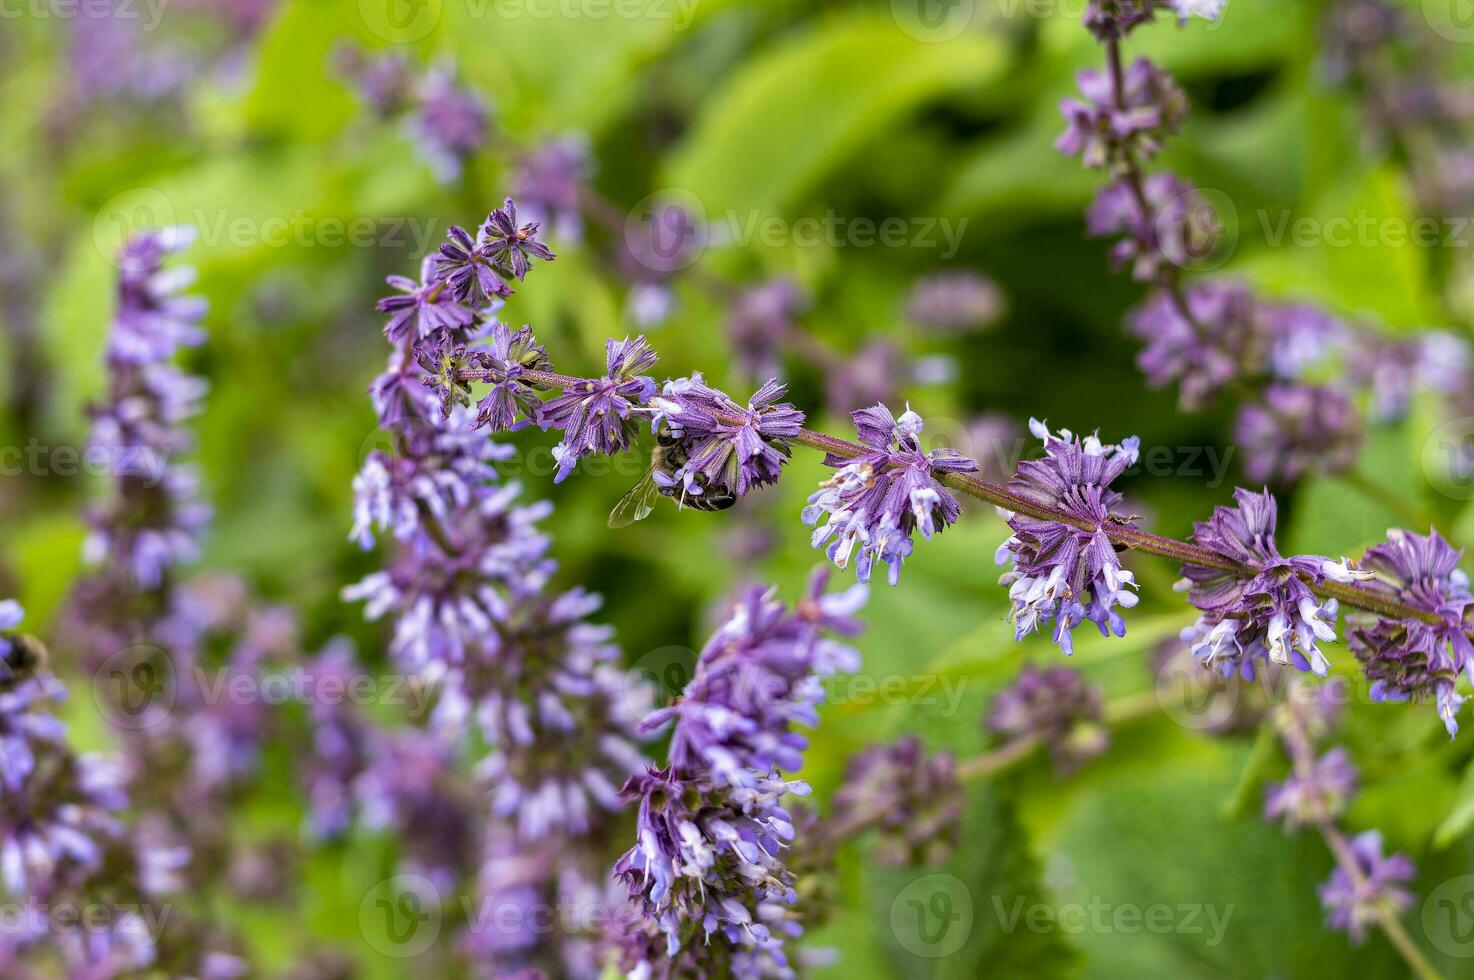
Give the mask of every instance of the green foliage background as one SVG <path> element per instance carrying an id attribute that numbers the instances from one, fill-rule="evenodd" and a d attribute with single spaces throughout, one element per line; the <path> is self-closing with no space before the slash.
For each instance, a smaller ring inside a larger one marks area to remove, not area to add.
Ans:
<path id="1" fill-rule="evenodd" d="M 956 382 L 915 388 L 910 403 L 929 418 L 960 420 L 987 409 L 1162 446 L 1229 449 L 1228 412 L 1183 415 L 1169 393 L 1145 390 L 1120 322 L 1140 290 L 1109 271 L 1103 244 L 1085 237 L 1081 214 L 1099 180 L 1050 148 L 1076 71 L 1101 60 L 1071 5 L 981 3 L 967 32 L 933 44 L 902 32 L 886 3 L 700 0 L 686 30 L 673 19 L 515 18 L 445 0 L 432 30 L 408 46 L 421 59 L 453 55 L 467 80 L 495 102 L 496 130 L 515 145 L 573 130 L 589 133 L 599 161 L 598 190 L 625 208 L 667 186 L 694 193 L 711 214 L 965 217 L 962 251 L 946 264 L 986 270 L 1009 294 L 1007 319 L 987 333 L 929 347 L 958 358 Z M 376 563 L 347 542 L 351 478 L 374 433 L 365 387 L 386 353 L 373 306 L 385 274 L 417 267 L 413 243 L 333 247 L 312 238 L 325 219 L 409 219 L 438 237 L 447 223 L 470 223 L 505 195 L 507 172 L 497 151 L 481 154 L 459 186 L 441 187 L 398 128 L 374 124 L 327 63 L 345 41 L 386 49 L 357 0 L 287 0 L 227 75 L 198 84 L 172 116 L 99 110 L 65 142 L 52 138 L 48 114 L 63 71 L 64 24 L 38 17 L 8 21 L 0 41 L 0 187 L 9 238 L 41 249 L 44 273 L 25 283 L 39 327 L 40 414 L 0 416 L 3 441 L 81 445 L 110 311 L 114 217 L 141 208 L 206 230 L 190 255 L 212 307 L 209 344 L 191 358 L 212 385 L 197 452 L 217 515 L 204 567 L 236 570 L 302 613 L 311 642 L 348 634 L 371 663 L 382 657 L 382 634 L 337 594 Z M 970 789 L 965 847 L 943 870 L 966 881 L 976 922 L 962 950 L 938 960 L 909 953 L 890 926 L 896 897 L 921 873 L 878 868 L 857 847 L 842 853 L 836 915 L 809 943 L 838 950 L 833 977 L 1393 977 L 1404 969 L 1379 935 L 1358 949 L 1323 928 L 1315 891 L 1331 861 L 1313 836 L 1288 837 L 1258 820 L 1260 785 L 1285 766 L 1251 736 L 1210 740 L 1156 711 L 1117 729 L 1110 754 L 1063 781 L 1041 759 Z M 1195 111 L 1165 161 L 1236 206 L 1236 249 L 1226 270 L 1277 296 L 1309 298 L 1401 331 L 1460 322 L 1436 249 L 1269 245 L 1261 215 L 1414 217 L 1405 173 L 1365 142 L 1358 106 L 1321 71 L 1318 3 L 1234 0 L 1221 27 L 1159 25 L 1134 36 L 1128 50 L 1156 57 L 1186 85 Z M 832 704 L 815 736 L 807 774 L 822 802 L 851 754 L 869 741 L 913 731 L 964 759 L 987 749 L 978 722 L 992 694 L 1026 661 L 1057 662 L 1045 638 L 1013 643 L 992 557 L 1003 527 L 982 507 L 958 527 L 916 551 L 898 589 L 874 588 L 861 645 L 868 677 L 944 677 L 962 685 L 959 706 Z M 665 510 L 627 532 L 606 532 L 603 518 L 631 479 L 587 476 L 559 485 L 528 474 L 527 492 L 552 498 L 559 581 L 600 590 L 630 662 L 668 646 L 699 647 L 713 607 L 738 584 L 739 567 L 721 558 L 723 520 Z M 1469 735 L 1450 744 L 1430 709 L 1355 704 L 1345 736 L 1368 782 L 1348 825 L 1378 828 L 1418 862 L 1420 897 L 1471 866 L 1474 783 Z M 791 274 L 816 298 L 805 327 L 844 351 L 900 330 L 899 302 L 913 278 L 943 265 L 935 250 L 752 244 L 709 253 L 703 264 L 734 280 Z M 391 843 L 360 835 L 309 860 L 291 910 L 243 907 L 217 895 L 268 963 L 284 967 L 313 936 L 356 950 L 370 976 L 405 976 L 405 963 L 374 958 L 359 939 L 358 902 L 394 866 Z M 0 487 L 4 593 L 19 595 L 42 633 L 80 567 L 81 507 L 99 488 L 81 480 L 8 476 Z M 561 258 L 532 277 L 513 302 L 570 373 L 595 365 L 605 337 L 625 335 L 622 291 L 588 250 L 553 242 Z M 1115 701 L 1150 695 L 1150 647 L 1189 618 L 1170 588 L 1176 569 L 1137 560 L 1144 597 L 1125 640 L 1084 639 L 1073 661 Z M 1004 929 L 997 911 L 1025 902 L 1234 906 L 1225 935 Z M 1289 546 L 1323 554 L 1357 553 L 1399 519 L 1339 482 L 1309 482 L 1286 499 Z M 1405 425 L 1375 435 L 1360 466 L 1474 541 L 1474 514 L 1426 485 L 1421 454 L 1435 415 L 1421 407 Z M 678 315 L 652 338 L 671 376 L 699 369 L 727 383 L 721 308 L 685 286 Z M 823 468 L 802 455 L 767 502 L 783 538 L 755 575 L 792 597 L 815 562 L 796 512 Z M 1190 473 L 1126 481 L 1155 530 L 1182 536 L 1233 488 Z M 283 746 L 240 823 L 243 836 L 295 831 L 301 809 Z M 273 247 L 227 232 L 283 217 L 308 230 L 307 241 Z M 82 680 L 74 680 L 73 732 L 85 745 L 106 746 Z M 819 413 L 823 379 L 795 365 L 794 400 Z M 1423 942 L 1450 977 L 1474 971 Z M 1471 46 L 1449 45 L 1452 72 L 1467 72 Z M 534 433 L 517 437 L 529 451 L 552 442 Z M 206 33 L 191 42 L 214 51 L 224 40 Z M 1338 671 L 1353 674 L 1350 654 L 1337 647 Z M 1421 940 L 1420 904 L 1405 918 Z"/>

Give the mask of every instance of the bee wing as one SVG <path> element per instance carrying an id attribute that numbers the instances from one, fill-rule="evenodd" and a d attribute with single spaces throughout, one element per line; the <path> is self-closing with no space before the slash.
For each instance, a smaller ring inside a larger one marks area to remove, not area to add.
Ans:
<path id="1" fill-rule="evenodd" d="M 649 516 L 659 495 L 659 488 L 654 479 L 653 469 L 623 496 L 610 513 L 608 520 L 608 527 L 616 529 L 626 527 Z"/>

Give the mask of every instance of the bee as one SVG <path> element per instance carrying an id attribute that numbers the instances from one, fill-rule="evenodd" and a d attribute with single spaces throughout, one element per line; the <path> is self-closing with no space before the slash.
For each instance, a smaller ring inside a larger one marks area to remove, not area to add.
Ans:
<path id="1" fill-rule="evenodd" d="M 680 441 L 666 434 L 657 436 L 656 446 L 652 449 L 650 470 L 621 499 L 610 513 L 607 525 L 612 528 L 623 528 L 650 515 L 658 496 L 666 496 L 676 499 L 677 506 L 705 512 L 715 512 L 731 508 L 736 503 L 736 496 L 727 486 L 703 487 L 701 494 L 689 493 L 675 479 L 676 472 L 687 462 L 688 454 Z M 668 479 L 664 482 L 656 480 L 657 474 Z"/>
<path id="2" fill-rule="evenodd" d="M 5 638 L 8 649 L 0 661 L 0 685 L 36 675 L 45 669 L 48 659 L 47 649 L 39 640 L 27 634 L 18 634 Z"/>

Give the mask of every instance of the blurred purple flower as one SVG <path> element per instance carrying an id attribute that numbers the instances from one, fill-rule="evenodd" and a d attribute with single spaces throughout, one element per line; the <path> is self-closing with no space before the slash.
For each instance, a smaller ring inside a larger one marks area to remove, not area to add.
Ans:
<path id="1" fill-rule="evenodd" d="M 1052 666 L 1042 670 L 1026 662 L 1014 683 L 998 693 L 985 720 L 985 727 L 1007 743 L 1026 738 L 1035 738 L 1048 750 L 1055 772 L 1061 775 L 1072 773 L 1085 762 L 1103 753 L 1109 744 L 1109 732 L 1103 725 L 1104 709 L 1100 688 L 1086 684 L 1078 670 L 1064 666 Z"/>
<path id="2" fill-rule="evenodd" d="M 1362 440 L 1362 423 L 1346 395 L 1338 389 L 1325 386 L 1279 383 L 1264 387 L 1260 401 L 1242 405 L 1235 423 L 1234 436 L 1243 451 L 1245 473 L 1252 482 L 1293 482 L 1308 474 L 1334 474 L 1344 472 L 1352 467 Z"/>
<path id="3" fill-rule="evenodd" d="M 1337 867 L 1326 882 L 1319 887 L 1319 897 L 1326 912 L 1328 927 L 1348 933 L 1353 942 L 1359 944 L 1365 937 L 1366 929 L 1385 914 L 1398 915 L 1413 904 L 1413 895 L 1399 885 L 1414 878 L 1415 870 L 1410 859 L 1399 853 L 1384 858 L 1380 831 L 1370 830 L 1355 836 L 1348 845 L 1361 874 L 1360 881 L 1354 881 L 1344 868 Z"/>

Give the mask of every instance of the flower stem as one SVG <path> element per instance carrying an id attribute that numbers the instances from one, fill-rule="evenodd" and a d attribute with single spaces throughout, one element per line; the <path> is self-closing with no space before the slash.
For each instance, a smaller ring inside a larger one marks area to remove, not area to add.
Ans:
<path id="1" fill-rule="evenodd" d="M 1011 741 L 999 748 L 961 763 L 957 766 L 957 775 L 962 782 L 991 778 L 1025 761 L 1045 743 L 1038 735 L 1028 735 Z M 1155 692 L 1148 691 L 1109 702 L 1104 707 L 1104 720 L 1107 725 L 1121 726 L 1148 716 L 1160 709 Z"/>
<path id="2" fill-rule="evenodd" d="M 1429 962 L 1406 930 L 1394 909 L 1379 905 L 1376 909 L 1377 924 L 1414 974 L 1422 980 L 1441 980 L 1441 975 Z M 1367 887 L 1366 877 L 1350 843 L 1330 816 L 1321 816 L 1313 822 L 1339 867 L 1359 890 Z M 1314 779 L 1315 751 L 1302 725 L 1293 713 L 1287 713 L 1285 722 L 1278 727 L 1297 777 L 1308 781 Z"/>

